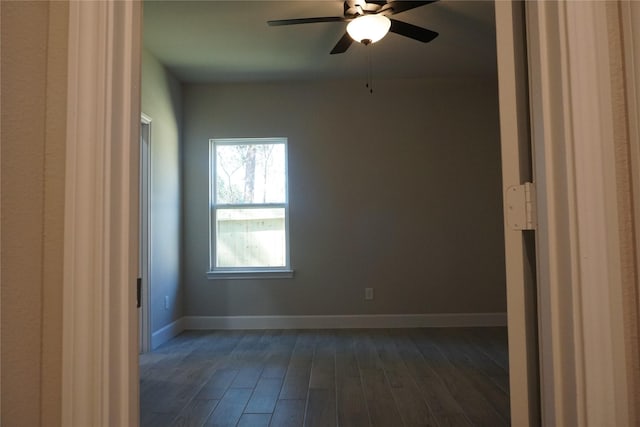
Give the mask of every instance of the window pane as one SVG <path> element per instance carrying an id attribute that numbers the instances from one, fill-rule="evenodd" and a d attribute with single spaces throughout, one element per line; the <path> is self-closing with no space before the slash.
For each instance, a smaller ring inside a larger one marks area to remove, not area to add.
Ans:
<path id="1" fill-rule="evenodd" d="M 271 208 L 269 209 L 216 209 L 216 267 L 286 267 L 285 208 Z"/>
<path id="2" fill-rule="evenodd" d="M 215 147 L 216 159 L 215 169 L 216 173 L 216 204 L 269 203 L 286 203 L 285 144 L 220 144 Z"/>

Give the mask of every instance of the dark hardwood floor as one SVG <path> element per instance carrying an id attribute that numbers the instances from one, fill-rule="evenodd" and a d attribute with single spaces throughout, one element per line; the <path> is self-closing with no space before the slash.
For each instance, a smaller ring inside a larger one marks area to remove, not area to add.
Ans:
<path id="1" fill-rule="evenodd" d="M 186 331 L 155 351 L 140 356 L 141 427 L 186 426 L 358 426 L 398 427 L 403 426 L 503 426 L 509 424 L 508 358 L 506 328 L 431 328 L 423 329 L 215 331 Z"/>

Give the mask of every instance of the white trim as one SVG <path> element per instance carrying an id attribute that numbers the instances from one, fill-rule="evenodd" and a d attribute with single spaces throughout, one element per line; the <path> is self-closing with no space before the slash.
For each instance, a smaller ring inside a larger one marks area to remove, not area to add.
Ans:
<path id="1" fill-rule="evenodd" d="M 289 199 L 288 190 L 289 186 L 288 167 L 288 137 L 268 137 L 266 138 L 209 138 L 209 145 L 209 270 L 207 274 L 208 279 L 221 278 L 234 278 L 231 274 L 238 272 L 240 278 L 267 278 L 292 277 L 290 254 L 289 217 Z M 278 208 L 284 209 L 285 215 L 285 265 L 273 269 L 256 267 L 244 268 L 222 268 L 216 267 L 216 214 L 217 210 L 230 209 L 239 209 Z M 241 145 L 242 143 L 249 144 L 260 144 L 283 145 L 284 149 L 285 199 L 283 203 L 241 204 L 216 204 L 216 185 L 217 181 L 214 176 L 217 159 L 215 148 L 218 145 Z M 291 276 L 281 274 L 268 277 L 263 274 L 257 276 L 252 274 L 259 270 L 268 270 L 272 271 L 279 270 L 283 272 L 291 272 Z"/>
<path id="2" fill-rule="evenodd" d="M 529 265 L 528 251 L 531 242 L 526 241 L 522 231 L 513 229 L 509 224 L 509 214 L 511 210 L 508 205 L 510 188 L 519 188 L 524 182 L 533 181 L 529 129 L 528 90 L 523 2 L 499 1 L 495 3 L 499 96 L 502 178 L 503 192 L 506 288 L 508 321 L 510 402 L 511 422 L 518 427 L 535 426 L 539 424 L 538 377 L 536 290 L 533 266 Z"/>
<path id="3" fill-rule="evenodd" d="M 152 118 L 148 115 L 143 112 L 141 114 L 141 123 L 147 124 L 151 124 L 152 122 Z"/>
<path id="4" fill-rule="evenodd" d="M 141 228 L 146 222 L 146 232 L 140 229 L 140 236 L 146 240 L 146 258 L 141 254 L 140 264 L 141 269 L 139 273 L 142 279 L 141 300 L 141 308 L 143 317 L 141 335 L 142 345 L 141 352 L 144 353 L 152 350 L 151 337 L 151 307 L 150 303 L 151 297 L 151 265 L 152 239 L 153 233 L 151 233 L 152 217 L 151 213 L 152 199 L 152 158 L 151 154 L 152 144 L 152 118 L 144 113 L 141 113 L 140 121 L 142 126 L 147 126 L 146 159 L 142 155 L 144 141 L 140 141 L 140 174 L 146 174 L 146 212 L 147 216 L 146 221 L 140 221 Z M 142 193 L 140 193 L 140 208 L 142 211 Z"/>
<path id="5" fill-rule="evenodd" d="M 618 367 L 616 337 L 622 330 L 621 312 L 612 308 L 612 292 L 621 283 L 616 190 L 613 111 L 609 54 L 609 39 L 602 34 L 611 35 L 607 27 L 607 8 L 605 3 L 579 5 L 568 2 L 566 6 L 568 45 L 569 78 L 571 82 L 569 103 L 572 129 L 574 138 L 576 225 L 578 233 L 576 261 L 579 266 L 580 286 L 576 287 L 574 302 L 578 309 L 576 326 L 581 336 L 580 349 L 582 370 L 577 370 L 578 383 L 583 389 L 578 392 L 579 417 L 584 415 L 581 425 L 604 425 L 612 422 L 618 426 L 629 425 L 620 419 L 615 403 L 627 398 L 625 394 L 617 394 L 616 380 Z"/>
<path id="6" fill-rule="evenodd" d="M 507 326 L 507 313 L 445 313 L 438 314 L 361 315 L 310 315 L 288 316 L 185 316 L 163 327 L 152 334 L 152 349 L 155 349 L 186 330 L 223 330 L 246 329 L 320 329 L 373 328 L 404 328 L 427 327 L 502 327 Z"/>
<path id="7" fill-rule="evenodd" d="M 184 326 L 185 318 L 181 318 L 161 328 L 153 333 L 151 337 L 151 345 L 152 350 L 154 350 L 166 342 L 178 335 L 185 330 Z"/>
<path id="8" fill-rule="evenodd" d="M 613 129 L 609 42 L 616 34 L 609 30 L 607 7 L 617 7 L 615 2 L 527 2 L 532 104 L 532 122 L 538 197 L 538 276 L 543 410 L 542 425 L 629 425 L 628 419 L 623 408 L 626 404 L 626 387 L 620 371 L 626 369 L 619 359 L 623 344 L 620 339 L 622 328 L 618 298 L 620 283 L 620 257 L 618 235 Z"/>
<path id="9" fill-rule="evenodd" d="M 270 270 L 266 269 L 264 270 L 222 270 L 208 271 L 206 275 L 209 280 L 228 279 L 271 279 L 294 278 L 294 270 L 287 269 L 275 270 Z"/>
<path id="10" fill-rule="evenodd" d="M 567 253 L 574 239 L 574 231 L 567 218 L 572 217 L 565 172 L 572 167 L 570 155 L 563 159 L 561 143 L 553 144 L 553 140 L 564 141 L 565 128 L 560 115 L 555 113 L 554 109 L 562 109 L 564 92 L 567 85 L 567 79 L 560 69 L 559 59 L 561 47 L 566 43 L 564 33 L 558 28 L 561 21 L 557 5 L 550 2 L 527 2 L 527 37 L 528 41 L 532 139 L 534 151 L 536 181 L 538 223 L 537 250 L 539 333 L 542 425 L 578 425 L 575 416 L 575 405 L 563 402 L 567 399 L 574 400 L 574 393 L 567 369 L 573 362 L 568 350 L 573 339 L 573 329 L 569 323 L 572 317 L 571 300 L 569 288 L 574 280 L 574 267 Z M 556 286 L 563 283 L 567 291 L 563 293 Z"/>
<path id="11" fill-rule="evenodd" d="M 185 316 L 183 325 L 184 329 L 317 329 L 366 328 L 402 328 L 425 327 L 482 327 L 507 326 L 507 313 L 442 313 L 440 314 L 394 314 L 372 315 L 304 315 L 282 316 Z"/>
<path id="12" fill-rule="evenodd" d="M 102 2 L 69 2 L 69 39 L 65 197 L 62 378 L 61 395 L 61 424 L 65 426 L 138 426 L 138 342 L 137 338 L 138 320 L 135 302 L 135 282 L 137 270 L 137 191 L 139 103 L 141 3 L 111 0 Z"/>

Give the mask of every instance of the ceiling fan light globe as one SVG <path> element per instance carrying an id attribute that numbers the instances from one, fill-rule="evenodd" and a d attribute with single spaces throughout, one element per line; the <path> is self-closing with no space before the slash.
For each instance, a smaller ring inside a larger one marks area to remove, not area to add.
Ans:
<path id="1" fill-rule="evenodd" d="M 385 16 L 376 14 L 374 15 L 366 15 L 356 18 L 347 25 L 347 31 L 351 38 L 356 41 L 364 44 L 375 43 L 384 37 L 388 32 L 392 22 Z"/>

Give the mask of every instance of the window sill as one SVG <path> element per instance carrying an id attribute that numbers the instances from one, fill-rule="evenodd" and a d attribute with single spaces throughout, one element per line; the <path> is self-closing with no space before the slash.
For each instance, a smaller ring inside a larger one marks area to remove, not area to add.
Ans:
<path id="1" fill-rule="evenodd" d="M 269 279 L 294 278 L 294 270 L 245 270 L 243 271 L 209 271 L 205 274 L 209 280 L 224 279 Z"/>

